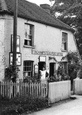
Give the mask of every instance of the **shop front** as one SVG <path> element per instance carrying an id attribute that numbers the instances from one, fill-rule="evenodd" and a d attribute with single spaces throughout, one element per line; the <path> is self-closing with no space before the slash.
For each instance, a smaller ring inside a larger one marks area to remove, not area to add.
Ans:
<path id="1" fill-rule="evenodd" d="M 39 51 L 33 50 L 32 54 L 36 56 L 37 57 L 38 55 L 38 59 L 36 60 L 38 60 L 36 64 L 35 65 L 36 68 L 34 70 L 35 75 L 38 75 L 39 77 L 40 78 L 39 74 L 40 75 L 39 73 L 41 69 L 42 72 L 44 66 L 44 68 L 45 68 L 49 75 L 49 77 L 54 76 L 55 73 L 58 68 L 60 62 L 63 56 L 63 53 L 59 52 L 61 53 L 57 52 L 59 53 L 55 52 L 43 51 Z M 37 71 L 36 69 L 37 67 Z"/>

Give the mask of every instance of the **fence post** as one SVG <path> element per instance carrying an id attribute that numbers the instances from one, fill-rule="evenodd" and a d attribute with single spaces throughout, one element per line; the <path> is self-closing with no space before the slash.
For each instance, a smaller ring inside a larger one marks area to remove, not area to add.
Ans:
<path id="1" fill-rule="evenodd" d="M 9 98 L 12 98 L 13 94 L 13 85 L 12 81 L 10 82 L 9 83 L 9 87 L 10 89 L 9 94 Z"/>
<path id="2" fill-rule="evenodd" d="M 19 79 L 17 79 L 17 94 L 19 94 Z"/>
<path id="3" fill-rule="evenodd" d="M 51 100 L 50 102 L 49 93 L 50 93 L 49 90 L 50 89 L 49 86 L 49 81 L 47 81 L 47 96 L 48 102 L 48 106 L 50 106 Z"/>

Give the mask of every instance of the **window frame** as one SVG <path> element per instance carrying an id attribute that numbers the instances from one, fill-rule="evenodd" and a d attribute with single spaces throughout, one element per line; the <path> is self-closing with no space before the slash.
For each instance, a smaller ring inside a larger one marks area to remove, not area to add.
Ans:
<path id="1" fill-rule="evenodd" d="M 68 33 L 64 32 L 62 32 L 62 51 L 68 51 Z M 66 36 L 65 37 L 65 35 L 66 35 Z M 65 45 L 66 45 L 66 46 L 65 47 Z"/>
<path id="2" fill-rule="evenodd" d="M 34 25 L 33 24 L 26 23 L 24 25 L 25 26 L 25 31 L 24 31 L 24 47 L 33 47 L 34 46 Z M 29 30 L 30 32 L 29 32 L 30 34 L 28 34 L 28 30 L 27 30 L 27 35 L 28 37 L 25 37 L 26 27 L 28 29 L 28 26 L 29 26 L 30 30 Z M 25 44 L 25 39 L 27 43 Z M 30 37 L 32 38 L 30 39 Z M 27 26 L 27 27 L 26 26 Z M 29 37 L 29 38 L 28 37 Z"/>
<path id="3" fill-rule="evenodd" d="M 23 76 L 25 79 L 26 77 L 32 77 L 33 76 L 33 61 L 32 60 L 25 60 L 23 61 Z M 28 73 L 29 74 L 30 73 L 31 75 L 25 76 L 25 73 Z M 27 65 L 27 64 L 25 64 L 25 61 L 26 63 L 32 63 Z M 31 68 L 31 70 L 28 70 L 28 68 Z M 25 65 L 24 64 L 25 64 Z M 25 70 L 26 69 L 26 70 Z"/>

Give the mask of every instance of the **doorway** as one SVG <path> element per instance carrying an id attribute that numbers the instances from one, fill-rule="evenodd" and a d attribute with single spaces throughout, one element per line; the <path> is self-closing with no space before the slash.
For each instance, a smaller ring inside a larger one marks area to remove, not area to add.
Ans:
<path id="1" fill-rule="evenodd" d="M 44 69 L 42 68 L 47 66 L 45 66 L 45 62 L 39 62 L 38 64 L 39 70 L 40 70 Z"/>
<path id="2" fill-rule="evenodd" d="M 49 67 L 50 65 L 50 76 L 53 76 L 55 71 L 55 63 L 50 63 Z"/>

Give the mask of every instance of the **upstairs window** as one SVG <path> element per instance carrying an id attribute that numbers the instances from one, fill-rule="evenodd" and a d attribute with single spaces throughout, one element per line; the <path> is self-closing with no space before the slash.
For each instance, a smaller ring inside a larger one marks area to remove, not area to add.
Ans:
<path id="1" fill-rule="evenodd" d="M 67 51 L 67 44 L 68 34 L 63 32 L 62 33 L 62 49 L 63 51 Z"/>
<path id="2" fill-rule="evenodd" d="M 24 35 L 25 35 L 24 41 L 24 45 L 27 46 L 33 46 L 33 34 L 34 26 L 29 24 L 25 24 L 25 31 Z"/>

